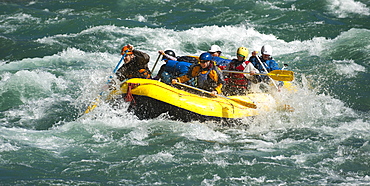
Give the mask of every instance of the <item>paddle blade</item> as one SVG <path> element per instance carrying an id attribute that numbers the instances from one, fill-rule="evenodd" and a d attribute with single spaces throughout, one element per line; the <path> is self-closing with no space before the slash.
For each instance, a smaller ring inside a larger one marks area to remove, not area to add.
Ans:
<path id="1" fill-rule="evenodd" d="M 249 102 L 248 102 L 241 100 L 240 100 L 236 98 L 232 98 L 226 97 L 226 98 L 238 103 L 239 104 L 240 104 L 247 107 L 256 109 L 257 107 L 258 106 L 253 103 Z"/>
<path id="2" fill-rule="evenodd" d="M 100 101 L 100 96 L 99 96 L 91 103 L 90 104 L 85 111 L 84 114 L 86 114 L 90 112 L 95 109 L 98 105 Z"/>
<path id="3" fill-rule="evenodd" d="M 274 70 L 267 74 L 270 77 L 275 80 L 280 81 L 292 81 L 294 78 L 294 73 L 293 71 L 283 70 Z"/>
<path id="4" fill-rule="evenodd" d="M 258 107 L 253 103 L 250 103 L 239 100 L 231 99 L 234 101 L 244 106 L 255 109 Z"/>
<path id="5" fill-rule="evenodd" d="M 90 112 L 96 108 L 98 106 L 95 104 L 91 105 L 90 104 L 86 110 L 85 110 L 84 114 L 86 114 Z"/>

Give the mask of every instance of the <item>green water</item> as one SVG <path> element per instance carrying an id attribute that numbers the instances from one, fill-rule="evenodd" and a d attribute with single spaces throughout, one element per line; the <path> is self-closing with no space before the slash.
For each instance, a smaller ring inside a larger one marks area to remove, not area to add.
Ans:
<path id="1" fill-rule="evenodd" d="M 365 185 L 370 183 L 369 132 L 370 89 L 369 84 L 369 56 L 370 46 L 369 1 L 348 0 L 304 1 L 225 1 L 219 0 L 173 1 L 142 0 L 136 1 L 22 1 L 0 1 L 0 160 L 0 185 L 7 185 L 342 185 Z M 262 113 L 254 119 L 244 118 L 242 127 L 224 127 L 215 122 L 182 122 L 169 120 L 166 115 L 150 120 L 138 120 L 136 116 L 126 111 L 127 104 L 116 110 L 106 104 L 102 104 L 89 115 L 81 116 L 86 107 L 100 92 L 120 58 L 120 48 L 128 43 L 149 54 L 151 58 L 149 65 L 151 69 L 158 55 L 157 50 L 174 49 L 178 55 L 198 55 L 214 44 L 218 44 L 226 57 L 233 58 L 238 47 L 244 46 L 251 50 L 259 50 L 263 44 L 270 44 L 273 48 L 273 55 L 280 66 L 286 63 L 295 74 L 296 93 L 284 92 L 273 96 L 278 100 L 294 107 L 295 112 L 285 112 L 277 110 Z"/>

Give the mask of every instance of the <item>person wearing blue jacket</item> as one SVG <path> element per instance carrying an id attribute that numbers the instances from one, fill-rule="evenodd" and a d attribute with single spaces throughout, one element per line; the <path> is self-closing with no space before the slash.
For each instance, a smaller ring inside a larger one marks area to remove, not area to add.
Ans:
<path id="1" fill-rule="evenodd" d="M 166 65 L 169 60 L 176 61 L 177 61 L 176 55 L 174 51 L 173 50 L 169 50 L 163 51 L 164 50 L 160 50 L 157 52 L 161 55 L 163 55 L 162 58 L 162 59 L 165 63 L 160 68 L 156 77 L 154 77 L 154 79 L 159 80 L 165 81 L 166 83 L 170 83 L 168 82 L 173 78 L 166 78 L 166 77 L 171 75 L 167 72 L 166 71 Z"/>
<path id="2" fill-rule="evenodd" d="M 261 54 L 262 54 L 259 58 L 257 55 L 257 51 L 252 52 L 252 55 L 249 60 L 260 72 L 268 73 L 269 72 L 275 70 L 280 70 L 280 69 L 277 62 L 272 58 L 272 47 L 269 45 L 263 45 L 261 49 Z M 260 61 L 257 59 L 258 57 L 260 60 Z M 262 65 L 263 63 L 263 67 Z M 266 71 L 267 69 L 267 72 Z"/>
<path id="3" fill-rule="evenodd" d="M 253 50 L 252 55 L 249 59 L 250 62 L 262 73 L 268 73 L 274 70 L 281 70 L 281 68 L 279 68 L 278 64 L 272 57 L 272 47 L 269 45 L 263 45 L 261 49 L 261 56 L 257 56 L 258 51 L 254 51 Z M 269 81 L 269 80 L 268 76 L 263 76 L 259 78 L 261 82 L 262 81 Z"/>
<path id="4" fill-rule="evenodd" d="M 195 64 L 185 60 L 190 60 L 198 62 L 198 60 L 189 56 L 176 56 L 175 52 L 171 50 L 167 50 L 165 51 L 161 50 L 157 52 L 163 55 L 162 60 L 166 63 L 161 66 L 161 67 L 157 75 L 154 79 L 159 80 L 165 83 L 170 84 L 172 79 L 183 75 L 187 74 L 190 68 L 190 67 Z"/>

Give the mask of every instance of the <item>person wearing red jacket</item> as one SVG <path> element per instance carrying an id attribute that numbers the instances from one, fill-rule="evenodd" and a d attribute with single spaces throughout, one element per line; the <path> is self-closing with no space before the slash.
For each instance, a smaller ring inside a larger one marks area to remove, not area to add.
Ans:
<path id="1" fill-rule="evenodd" d="M 237 71 L 246 72 L 245 74 L 235 73 L 228 73 L 226 81 L 225 92 L 223 92 L 227 95 L 244 95 L 248 92 L 251 82 L 256 82 L 256 78 L 255 78 L 254 74 L 260 72 L 255 68 L 251 62 L 245 60 L 248 57 L 249 53 L 248 49 L 245 47 L 239 47 L 237 50 L 237 58 L 232 60 L 227 66 L 226 69 L 229 71 Z"/>

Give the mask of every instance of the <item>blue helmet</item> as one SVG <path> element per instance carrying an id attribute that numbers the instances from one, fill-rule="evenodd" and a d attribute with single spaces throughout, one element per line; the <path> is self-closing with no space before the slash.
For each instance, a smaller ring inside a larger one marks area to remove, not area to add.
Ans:
<path id="1" fill-rule="evenodd" d="M 208 53 L 202 53 L 199 58 L 200 60 L 204 60 L 209 61 L 213 59 L 213 58 L 211 54 L 207 52 Z"/>

